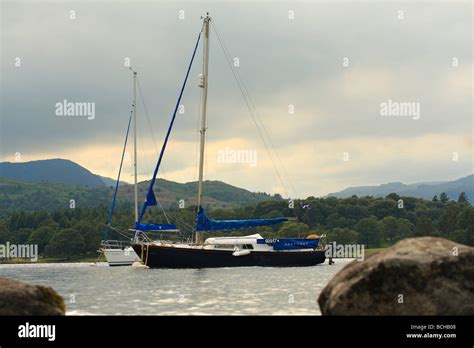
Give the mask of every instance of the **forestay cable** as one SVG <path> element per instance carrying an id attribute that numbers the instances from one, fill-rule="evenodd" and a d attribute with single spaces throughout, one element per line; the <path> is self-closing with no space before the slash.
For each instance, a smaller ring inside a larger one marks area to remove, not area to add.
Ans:
<path id="1" fill-rule="evenodd" d="M 297 194 L 295 189 L 291 182 L 284 166 L 268 133 L 264 124 L 259 115 L 257 110 L 243 81 L 239 74 L 233 67 L 231 62 L 230 55 L 215 25 L 212 21 L 211 24 L 228 63 L 231 71 L 243 97 L 250 114 L 264 145 L 266 151 L 271 161 L 280 183 L 287 197 L 289 197 L 289 195 L 284 184 L 281 176 L 278 170 L 272 155 L 268 147 L 267 142 L 258 124 L 257 119 L 259 120 L 266 136 L 273 149 L 275 155 L 279 161 L 294 193 Z"/>

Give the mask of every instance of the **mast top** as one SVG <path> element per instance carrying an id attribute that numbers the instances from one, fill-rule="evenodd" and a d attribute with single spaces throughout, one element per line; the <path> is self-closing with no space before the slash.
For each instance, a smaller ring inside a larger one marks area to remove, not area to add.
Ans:
<path id="1" fill-rule="evenodd" d="M 205 20 L 203 21 L 205 22 L 209 22 L 211 19 L 210 15 L 209 17 L 209 12 L 206 12 L 206 16 L 205 17 L 201 16 L 201 19 Z"/>

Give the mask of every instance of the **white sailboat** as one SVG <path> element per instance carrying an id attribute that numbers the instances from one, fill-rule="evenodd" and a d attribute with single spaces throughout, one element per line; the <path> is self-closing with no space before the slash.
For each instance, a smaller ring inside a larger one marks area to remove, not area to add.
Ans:
<path id="1" fill-rule="evenodd" d="M 136 262 L 140 262 L 141 260 L 130 245 L 130 243 L 123 243 L 123 241 L 113 240 L 102 241 L 101 247 L 99 250 L 105 257 L 109 266 L 129 266 Z"/>
<path id="2" fill-rule="evenodd" d="M 136 103 L 137 73 L 130 68 L 133 74 L 133 82 L 134 86 L 133 91 L 133 100 L 132 109 L 128 125 L 119 171 L 114 194 L 111 208 L 104 235 L 104 239 L 101 243 L 101 247 L 98 251 L 104 255 L 107 261 L 110 266 L 129 266 L 136 262 L 141 262 L 140 258 L 133 249 L 128 241 L 110 240 L 108 238 L 109 230 L 111 227 L 112 216 L 118 189 L 120 181 L 120 177 L 124 156 L 127 143 L 130 124 L 133 118 L 134 146 L 133 166 L 134 174 L 134 200 L 135 222 L 138 218 L 138 199 L 137 176 L 137 126 Z"/>

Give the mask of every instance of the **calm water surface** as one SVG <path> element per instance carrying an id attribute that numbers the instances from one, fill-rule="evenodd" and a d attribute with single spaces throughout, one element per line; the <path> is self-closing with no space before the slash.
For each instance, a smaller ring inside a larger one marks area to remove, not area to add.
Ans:
<path id="1" fill-rule="evenodd" d="M 66 302 L 68 315 L 234 315 L 320 315 L 317 299 L 321 291 L 331 278 L 342 268 L 352 260 L 349 259 L 337 259 L 334 265 L 323 264 L 311 267 L 281 268 L 248 267 L 238 268 L 198 269 L 175 270 L 167 269 L 143 269 L 128 267 L 109 267 L 106 263 L 40 264 L 0 265 L 0 277 L 50 286 L 63 296 Z"/>

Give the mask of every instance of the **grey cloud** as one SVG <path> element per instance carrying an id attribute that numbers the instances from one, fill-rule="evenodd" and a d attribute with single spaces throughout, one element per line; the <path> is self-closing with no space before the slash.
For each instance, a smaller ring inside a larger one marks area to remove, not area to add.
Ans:
<path id="1" fill-rule="evenodd" d="M 200 26 L 200 15 L 210 11 L 230 53 L 240 59 L 240 71 L 277 146 L 286 146 L 310 139 L 340 139 L 355 135 L 374 137 L 396 136 L 410 138 L 430 133 L 463 134 L 471 130 L 472 84 L 467 92 L 459 86 L 460 100 L 442 100 L 447 78 L 457 71 L 450 66 L 451 58 L 458 57 L 462 71 L 472 72 L 471 34 L 470 2 L 406 3 L 337 2 L 294 3 L 230 2 L 132 2 L 42 3 L 3 1 L 2 6 L 2 89 L 1 128 L 2 157 L 17 152 L 54 152 L 89 144 L 121 143 L 131 104 L 131 74 L 122 66 L 124 57 L 130 57 L 139 74 L 155 137 L 160 145 L 171 114 Z M 258 137 L 214 35 L 211 39 L 211 62 L 209 104 L 209 139 L 218 140 L 238 136 L 257 141 Z M 179 117 L 172 139 L 189 140 L 194 139 L 199 101 L 197 78 L 201 64 L 200 53 L 191 74 L 183 101 L 187 112 Z M 379 117 L 379 103 L 387 100 L 418 101 L 422 104 L 422 117 L 417 122 Z M 54 104 L 63 100 L 96 102 L 97 117 L 93 120 L 55 117 Z M 376 78 L 366 74 L 374 71 L 388 75 L 388 94 L 380 89 Z M 353 87 L 344 82 L 350 73 L 360 73 L 359 79 Z M 350 97 L 351 88 L 367 88 L 368 95 Z M 149 134 L 141 105 L 140 134 Z M 287 112 L 288 104 L 295 104 L 296 114 L 290 117 Z M 22 68 L 14 68 L 14 57 L 22 57 Z M 343 57 L 350 57 L 350 68 L 342 68 Z M 76 20 L 68 19 L 70 9 L 76 10 Z M 288 20 L 288 10 L 295 10 L 295 20 Z M 398 10 L 404 11 L 404 20 L 397 20 Z M 177 13 L 185 9 L 185 20 L 180 20 Z"/>

